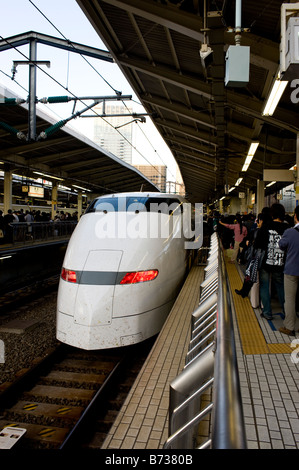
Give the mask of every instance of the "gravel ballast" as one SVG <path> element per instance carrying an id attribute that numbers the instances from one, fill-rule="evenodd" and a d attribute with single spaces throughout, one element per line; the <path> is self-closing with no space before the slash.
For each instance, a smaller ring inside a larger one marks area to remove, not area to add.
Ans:
<path id="1" fill-rule="evenodd" d="M 4 315 L 0 317 L 0 385 L 5 383 L 14 381 L 22 369 L 26 369 L 32 367 L 35 361 L 46 356 L 48 351 L 56 347 L 59 343 L 56 339 L 56 312 L 57 292 L 53 292 L 39 299 L 29 303 L 25 306 Z M 25 299 L 24 304 L 27 304 Z"/>

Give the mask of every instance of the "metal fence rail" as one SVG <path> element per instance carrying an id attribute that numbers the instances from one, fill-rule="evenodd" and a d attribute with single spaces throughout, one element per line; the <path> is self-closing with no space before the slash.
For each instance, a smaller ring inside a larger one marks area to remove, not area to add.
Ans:
<path id="1" fill-rule="evenodd" d="M 234 338 L 230 298 L 223 255 L 217 234 L 212 234 L 204 281 L 200 287 L 200 301 L 191 318 L 191 336 L 184 369 L 170 384 L 169 421 L 169 437 L 164 445 L 164 449 L 221 448 L 226 449 L 237 448 L 246 449 L 246 439 Z M 198 447 L 196 443 L 198 424 L 210 414 L 212 430 L 207 440 Z M 201 396 L 212 388 L 213 393 L 211 403 L 201 409 Z"/>
<path id="2" fill-rule="evenodd" d="M 69 237 L 72 233 L 77 223 L 76 221 L 63 221 L 58 223 L 54 222 L 17 222 L 13 223 L 8 227 L 6 229 L 5 238 L 5 242 L 14 244 L 18 243 L 27 244 L 31 243 L 35 241 L 57 239 L 65 237 Z"/>

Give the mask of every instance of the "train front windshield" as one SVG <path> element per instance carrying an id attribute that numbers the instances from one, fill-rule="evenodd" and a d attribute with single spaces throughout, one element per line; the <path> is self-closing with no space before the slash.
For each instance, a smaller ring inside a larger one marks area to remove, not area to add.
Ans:
<path id="1" fill-rule="evenodd" d="M 181 206 L 181 202 L 179 200 L 172 198 L 138 197 L 107 197 L 94 200 L 87 209 L 85 213 L 98 212 L 160 212 L 169 214 Z"/>

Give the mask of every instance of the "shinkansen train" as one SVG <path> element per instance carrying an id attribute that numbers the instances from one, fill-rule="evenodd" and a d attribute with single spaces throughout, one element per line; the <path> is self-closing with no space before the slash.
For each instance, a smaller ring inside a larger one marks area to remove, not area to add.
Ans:
<path id="1" fill-rule="evenodd" d="M 87 350 L 103 349 L 121 347 L 141 342 L 159 332 L 175 300 L 185 275 L 190 251 L 186 250 L 183 222 L 186 215 L 182 209 L 185 201 L 181 196 L 159 193 L 120 193 L 96 198 L 89 206 L 76 227 L 69 242 L 64 260 L 59 284 L 57 306 L 57 339 L 64 343 Z"/>

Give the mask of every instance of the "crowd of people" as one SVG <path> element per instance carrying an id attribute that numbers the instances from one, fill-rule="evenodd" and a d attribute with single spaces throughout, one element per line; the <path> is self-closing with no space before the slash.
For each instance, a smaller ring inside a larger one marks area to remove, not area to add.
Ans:
<path id="1" fill-rule="evenodd" d="M 243 285 L 240 290 L 236 289 L 236 293 L 244 298 L 254 289 L 262 309 L 261 316 L 269 321 L 273 319 L 271 302 L 273 289 L 275 289 L 284 320 L 283 326 L 278 330 L 282 333 L 291 336 L 295 336 L 295 328 L 298 305 L 299 261 L 299 205 L 295 209 L 293 217 L 286 215 L 284 205 L 275 202 L 270 208 L 265 207 L 257 217 L 252 214 L 241 217 L 240 213 L 229 217 L 222 217 L 218 214 L 214 214 L 213 221 L 209 223 L 219 232 L 224 249 L 232 249 L 231 263 L 245 264 L 246 270 Z"/>
<path id="2" fill-rule="evenodd" d="M 24 212 L 23 208 L 17 211 L 9 209 L 5 215 L 3 215 L 3 211 L 0 209 L 0 220 L 3 219 L 2 222 L 5 224 L 16 222 L 48 222 L 53 221 L 50 214 L 52 213 L 38 210 L 27 210 Z M 71 213 L 62 211 L 58 211 L 54 217 L 54 221 L 62 221 L 73 220 L 78 221 L 78 212 Z"/>
<path id="3" fill-rule="evenodd" d="M 17 211 L 15 210 L 9 209 L 5 215 L 1 209 L 0 211 L 0 243 L 9 243 L 12 241 L 13 225 L 19 223 L 25 223 L 29 224 L 36 222 L 52 222 L 57 223 L 71 221 L 78 221 L 78 212 L 71 213 L 62 211 L 58 211 L 53 220 L 50 212 L 48 212 L 37 210 L 25 210 L 21 209 Z"/>

